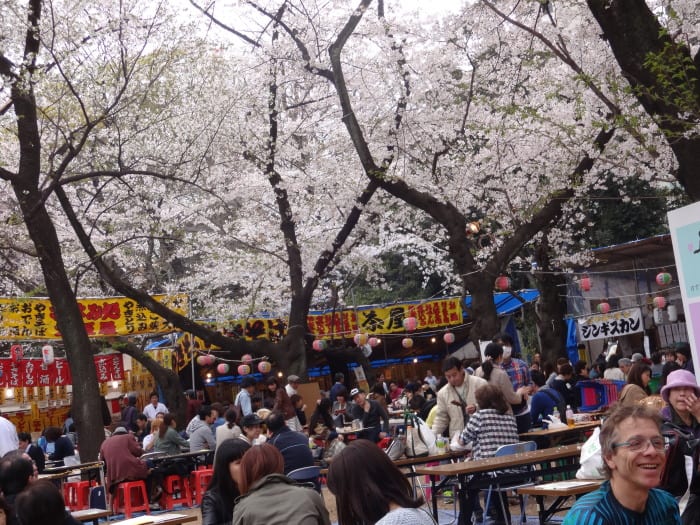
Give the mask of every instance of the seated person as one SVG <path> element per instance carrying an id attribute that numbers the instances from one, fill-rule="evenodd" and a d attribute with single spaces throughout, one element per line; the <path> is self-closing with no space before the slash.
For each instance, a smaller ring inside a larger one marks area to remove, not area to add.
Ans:
<path id="1" fill-rule="evenodd" d="M 18 525 L 33 524 L 72 525 L 80 525 L 79 521 L 74 518 L 65 508 L 64 500 L 60 490 L 49 480 L 38 480 L 31 483 L 17 495 L 15 502 L 15 512 Z"/>
<path id="2" fill-rule="evenodd" d="M 20 432 L 16 435 L 18 436 L 19 446 L 18 450 L 22 451 L 28 455 L 34 462 L 37 468 L 38 473 L 43 473 L 45 466 L 45 455 L 42 449 L 38 445 L 31 443 L 31 435 L 26 432 Z"/>
<path id="3" fill-rule="evenodd" d="M 126 428 L 121 426 L 116 428 L 112 435 L 101 444 L 99 456 L 105 462 L 106 474 L 106 483 L 108 491 L 113 495 L 118 483 L 125 481 L 140 480 L 146 480 L 149 495 L 150 493 L 149 467 L 139 459 L 144 452 L 133 435 L 129 434 Z"/>
<path id="4" fill-rule="evenodd" d="M 57 466 L 64 466 L 64 458 L 75 455 L 75 449 L 72 440 L 68 437 L 61 434 L 61 429 L 57 427 L 48 427 L 45 432 L 45 438 L 49 444 L 53 443 L 54 447 L 54 452 L 48 455 L 48 459 L 57 462 Z"/>
<path id="5" fill-rule="evenodd" d="M 267 419 L 266 422 L 268 430 L 271 434 L 267 442 L 277 448 L 284 458 L 284 474 L 288 476 L 290 472 L 301 468 L 314 466 L 314 461 L 312 453 L 309 447 L 309 441 L 307 436 L 300 432 L 292 430 L 286 425 L 284 414 L 279 412 L 273 411 Z M 308 482 L 313 484 L 316 490 L 320 492 L 320 487 L 318 475 L 311 476 L 307 479 L 294 479 L 299 482 Z"/>

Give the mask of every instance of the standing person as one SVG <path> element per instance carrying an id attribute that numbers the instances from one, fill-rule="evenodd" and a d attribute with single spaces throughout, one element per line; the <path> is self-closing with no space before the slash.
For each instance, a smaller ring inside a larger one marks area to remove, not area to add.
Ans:
<path id="1" fill-rule="evenodd" d="M 336 397 L 338 392 L 341 388 L 344 389 L 346 388 L 344 384 L 344 373 L 336 373 L 334 377 L 335 383 L 331 387 L 329 394 L 329 397 L 333 403 L 336 401 Z"/>
<path id="2" fill-rule="evenodd" d="M 304 431 L 302 427 L 290 398 L 283 387 L 281 387 L 278 381 L 275 377 L 269 377 L 267 380 L 267 387 L 270 394 L 274 399 L 274 402 L 271 410 L 282 413 L 285 417 L 286 424 L 291 430 L 300 431 L 298 432 Z"/>
<path id="3" fill-rule="evenodd" d="M 287 380 L 287 384 L 285 386 L 285 390 L 290 399 L 292 396 L 297 394 L 297 390 L 299 386 L 300 380 L 299 376 L 293 374 L 288 376 Z"/>
<path id="4" fill-rule="evenodd" d="M 637 404 L 642 400 L 652 394 L 648 386 L 651 379 L 651 367 L 641 361 L 633 364 L 627 377 L 627 383 L 620 392 L 618 403 L 625 405 L 632 405 Z"/>
<path id="5" fill-rule="evenodd" d="M 136 423 L 136 419 L 139 412 L 136 406 L 137 398 L 135 394 L 129 394 L 124 399 L 124 406 L 121 413 L 121 419 L 120 426 L 124 426 L 128 430 L 134 432 L 138 430 Z"/>
<path id="6" fill-rule="evenodd" d="M 215 437 L 216 443 L 216 449 L 218 450 L 219 446 L 226 440 L 238 437 L 241 433 L 241 429 L 236 424 L 236 422 L 238 415 L 235 409 L 229 408 L 225 414 L 226 423 L 217 428 Z"/>
<path id="7" fill-rule="evenodd" d="M 366 393 L 362 389 L 355 388 L 349 393 L 354 404 L 352 418 L 361 420 L 365 429 L 358 434 L 358 438 L 367 439 L 375 443 L 387 435 L 389 431 L 389 418 L 387 413 L 378 402 L 367 398 Z"/>
<path id="8" fill-rule="evenodd" d="M 198 414 L 199 410 L 203 404 L 202 400 L 197 398 L 197 394 L 195 390 L 191 389 L 186 391 L 187 404 L 187 408 L 186 417 L 187 421 L 191 421 Z"/>
<path id="9" fill-rule="evenodd" d="M 450 438 L 456 434 L 459 435 L 466 426 L 469 416 L 477 411 L 477 405 L 474 393 L 477 388 L 487 383 L 485 379 L 471 375 L 467 375 L 463 369 L 461 361 L 455 357 L 448 357 L 443 362 L 442 369 L 447 382 L 437 393 L 437 402 L 435 415 L 433 420 L 432 429 L 438 437 L 447 430 Z"/>
<path id="10" fill-rule="evenodd" d="M 245 452 L 249 449 L 250 445 L 242 440 L 233 439 L 218 444 L 214 461 L 212 478 L 202 499 L 201 510 L 202 525 L 231 525 L 233 512 L 236 500 L 241 494 L 238 488 L 240 477 L 240 463 Z"/>
<path id="11" fill-rule="evenodd" d="M 322 498 L 314 489 L 297 485 L 283 474 L 284 460 L 279 451 L 272 445 L 263 444 L 251 448 L 243 456 L 240 466 L 240 481 L 239 486 L 242 496 L 237 499 L 232 522 L 237 525 L 256 525 L 260 524 L 271 525 L 330 525 L 329 516 Z"/>
<path id="12" fill-rule="evenodd" d="M 159 397 L 158 393 L 154 391 L 150 393 L 149 400 L 149 404 L 146 405 L 143 410 L 143 414 L 151 421 L 155 419 L 157 414 L 161 412 L 165 414 L 169 412 L 165 404 L 159 402 Z"/>
<path id="13" fill-rule="evenodd" d="M 18 443 L 18 450 L 22 451 L 28 455 L 34 462 L 37 468 L 39 474 L 43 473 L 45 466 L 45 456 L 43 451 L 39 446 L 32 443 L 30 434 L 26 432 L 17 433 Z"/>
<path id="14" fill-rule="evenodd" d="M 245 376 L 241 381 L 241 389 L 235 398 L 234 405 L 239 407 L 241 416 L 246 416 L 253 413 L 252 404 L 252 396 L 255 390 L 255 379 L 250 376 Z"/>
<path id="15" fill-rule="evenodd" d="M 514 391 L 518 391 L 523 387 L 526 395 L 521 404 L 513 405 L 512 409 L 518 423 L 518 427 L 521 432 L 525 432 L 531 427 L 531 418 L 527 398 L 531 390 L 532 383 L 528 366 L 524 361 L 513 355 L 513 347 L 514 341 L 510 334 L 506 333 L 501 333 L 494 338 L 493 342 L 502 345 L 503 349 L 503 359 L 500 366 L 508 374 Z"/>
<path id="16" fill-rule="evenodd" d="M 563 525 L 605 525 L 628 524 L 651 525 L 676 525 L 681 522 L 677 503 L 669 493 L 655 488 L 659 485 L 665 461 L 665 442 L 661 432 L 661 419 L 658 413 L 642 406 L 617 406 L 608 416 L 602 426 L 600 436 L 601 451 L 608 480 L 597 490 L 581 497 L 573 506 L 564 518 Z"/>
<path id="17" fill-rule="evenodd" d="M 421 497 L 414 497 L 410 484 L 405 476 L 381 449 L 365 440 L 357 440 L 352 442 L 335 456 L 329 467 L 328 474 L 328 488 L 335 495 L 339 525 L 353 525 L 362 523 L 380 525 L 431 525 L 435 523 L 427 510 L 420 507 L 425 503 Z"/>

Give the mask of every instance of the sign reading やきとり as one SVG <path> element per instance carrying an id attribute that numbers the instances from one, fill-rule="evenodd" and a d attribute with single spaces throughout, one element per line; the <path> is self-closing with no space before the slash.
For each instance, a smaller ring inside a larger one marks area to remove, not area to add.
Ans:
<path id="1" fill-rule="evenodd" d="M 579 318 L 578 323 L 581 341 L 591 340 L 612 337 L 618 337 L 638 332 L 642 332 L 644 328 L 641 310 L 638 307 L 605 314 L 600 314 Z"/>
<path id="2" fill-rule="evenodd" d="M 78 299 L 79 306 L 89 337 L 142 334 L 168 332 L 173 330 L 164 319 L 138 304 L 131 299 L 123 297 Z M 11 340 L 46 339 L 59 339 L 61 335 L 57 326 L 53 309 L 49 299 L 29 298 L 0 298 L 0 339 Z M 186 294 L 152 296 L 154 299 L 183 315 L 189 315 L 189 300 Z"/>

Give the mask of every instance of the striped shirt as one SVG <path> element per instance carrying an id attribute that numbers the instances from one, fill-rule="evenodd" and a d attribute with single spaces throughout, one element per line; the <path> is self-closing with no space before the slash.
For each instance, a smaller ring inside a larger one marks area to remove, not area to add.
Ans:
<path id="1" fill-rule="evenodd" d="M 622 506 L 613 495 L 609 481 L 605 481 L 598 490 L 585 495 L 578 500 L 566 515 L 562 525 L 676 525 L 681 523 L 678 506 L 674 498 L 668 493 L 659 489 L 650 489 L 644 512 L 640 513 L 633 511 Z"/>
<path id="2" fill-rule="evenodd" d="M 500 414 L 494 409 L 481 409 L 471 416 L 466 427 L 461 436 L 464 443 L 472 442 L 472 459 L 479 459 L 493 457 L 500 446 L 508 444 L 517 443 L 519 439 L 515 417 L 511 414 Z"/>

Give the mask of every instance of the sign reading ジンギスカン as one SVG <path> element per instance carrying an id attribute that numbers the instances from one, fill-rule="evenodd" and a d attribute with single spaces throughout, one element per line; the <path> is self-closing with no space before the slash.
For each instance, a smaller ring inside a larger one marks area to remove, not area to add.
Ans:
<path id="1" fill-rule="evenodd" d="M 591 340 L 612 337 L 618 337 L 644 331 L 643 319 L 640 308 L 633 308 L 606 314 L 598 314 L 581 318 L 578 319 L 579 332 L 582 340 Z"/>
<path id="2" fill-rule="evenodd" d="M 173 330 L 163 318 L 140 306 L 131 299 L 122 297 L 78 299 L 78 303 L 88 335 L 92 337 L 130 335 L 168 332 Z M 0 339 L 9 340 L 50 339 L 60 339 L 61 335 L 56 324 L 55 315 L 49 299 L 25 298 L 0 298 Z M 183 315 L 189 315 L 189 302 L 187 294 L 157 295 L 153 298 Z"/>

